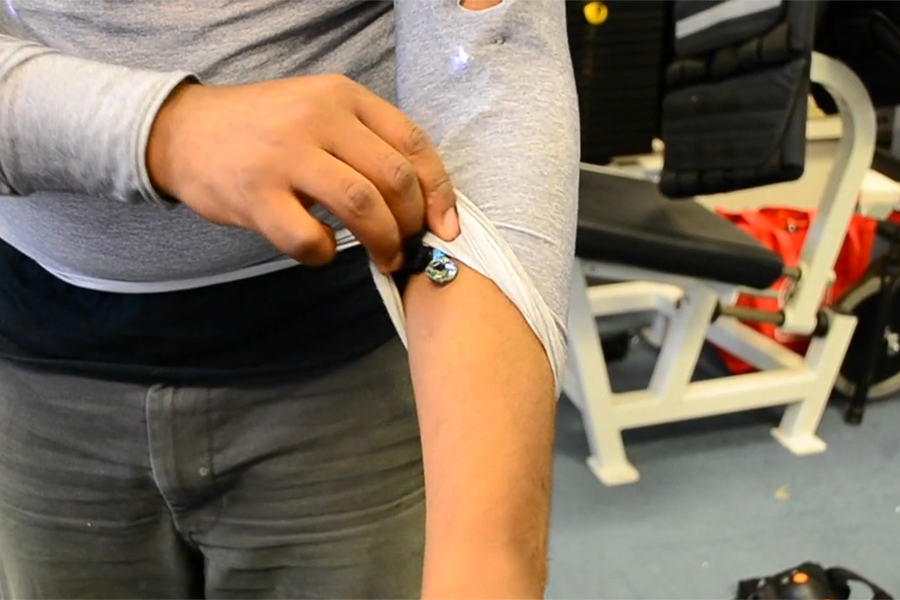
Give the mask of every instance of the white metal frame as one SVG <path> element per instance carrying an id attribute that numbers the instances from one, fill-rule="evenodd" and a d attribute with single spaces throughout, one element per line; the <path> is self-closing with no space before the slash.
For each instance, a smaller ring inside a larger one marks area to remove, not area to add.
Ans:
<path id="1" fill-rule="evenodd" d="M 828 312 L 830 323 L 827 335 L 814 338 L 805 356 L 797 354 L 734 319 L 714 316 L 718 304 L 731 304 L 742 289 L 720 282 L 695 279 L 628 266 L 576 258 L 570 301 L 570 357 L 564 393 L 581 411 L 590 447 L 589 467 L 606 486 L 636 482 L 640 475 L 627 458 L 621 435 L 627 429 L 786 404 L 785 414 L 772 435 L 796 456 L 823 452 L 827 445 L 815 435 L 857 321 L 854 317 Z M 874 153 L 876 129 L 875 113 L 865 87 L 850 69 L 836 60 L 815 53 L 810 78 L 830 91 L 839 108 L 843 131 L 832 169 L 800 258 L 801 275 L 785 300 L 783 332 L 806 335 L 814 330 L 821 301 L 833 277 L 833 268 L 856 205 L 857 195 Z M 594 320 L 599 316 L 654 310 L 658 316 L 652 335 L 660 340 L 660 352 L 648 387 L 640 391 L 613 393 Z M 699 356 L 707 339 L 758 368 L 758 372 L 704 381 L 691 381 Z M 591 286 L 592 279 L 617 282 Z M 586 166 L 606 173 L 616 171 Z"/>

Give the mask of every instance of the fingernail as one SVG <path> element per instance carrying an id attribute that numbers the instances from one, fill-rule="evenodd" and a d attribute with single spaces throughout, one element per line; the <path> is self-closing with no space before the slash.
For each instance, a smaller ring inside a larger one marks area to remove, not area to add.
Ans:
<path id="1" fill-rule="evenodd" d="M 451 240 L 460 235 L 460 225 L 457 211 L 455 207 L 452 207 L 444 213 L 442 224 L 444 232 Z"/>
<path id="2" fill-rule="evenodd" d="M 386 275 L 390 275 L 402 269 L 404 260 L 401 252 L 389 261 L 378 264 L 378 268 L 381 273 Z"/>

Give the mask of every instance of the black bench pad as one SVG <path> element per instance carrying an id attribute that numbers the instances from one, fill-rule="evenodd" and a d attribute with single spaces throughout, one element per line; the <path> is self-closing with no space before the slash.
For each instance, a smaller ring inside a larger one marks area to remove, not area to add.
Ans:
<path id="1" fill-rule="evenodd" d="M 673 274 L 764 289 L 775 283 L 783 273 L 783 262 L 780 257 L 763 246 L 754 238 L 693 200 L 671 200 L 661 195 L 653 182 L 584 170 L 581 174 L 576 254 L 579 258 L 626 265 Z"/>

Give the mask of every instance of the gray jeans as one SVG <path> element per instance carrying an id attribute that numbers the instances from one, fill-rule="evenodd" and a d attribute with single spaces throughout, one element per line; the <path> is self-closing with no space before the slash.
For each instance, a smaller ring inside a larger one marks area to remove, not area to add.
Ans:
<path id="1" fill-rule="evenodd" d="M 0 361 L 0 598 L 327 598 L 416 597 L 420 590 L 424 537 L 424 493 L 420 441 L 405 351 L 396 340 L 354 364 L 301 382 L 229 388 L 148 387 L 39 372 Z"/>

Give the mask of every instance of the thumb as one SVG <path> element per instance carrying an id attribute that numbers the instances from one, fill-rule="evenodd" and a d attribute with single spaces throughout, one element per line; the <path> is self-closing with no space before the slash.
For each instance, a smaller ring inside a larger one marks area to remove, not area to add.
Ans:
<path id="1" fill-rule="evenodd" d="M 445 176 L 431 181 L 426 180 L 422 182 L 422 189 L 426 204 L 426 220 L 429 230 L 445 241 L 452 241 L 461 233 L 457 208 L 456 192 L 449 178 Z"/>

